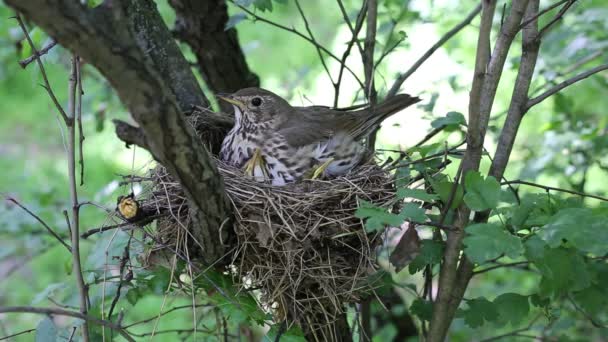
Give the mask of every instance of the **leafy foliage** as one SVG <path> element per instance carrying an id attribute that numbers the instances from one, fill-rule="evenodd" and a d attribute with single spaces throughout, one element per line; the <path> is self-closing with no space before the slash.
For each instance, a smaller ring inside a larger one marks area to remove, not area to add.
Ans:
<path id="1" fill-rule="evenodd" d="M 493 223 L 485 223 L 481 224 L 475 224 L 471 225 L 466 228 L 467 236 L 463 241 L 466 246 L 465 251 L 467 257 L 476 263 L 481 264 L 488 260 L 497 258 L 504 255 L 514 258 L 518 257 L 523 252 L 523 248 L 519 238 L 508 233 L 501 225 Z"/>
<path id="2" fill-rule="evenodd" d="M 500 185 L 493 176 L 489 176 L 484 180 L 480 173 L 476 171 L 469 171 L 465 176 L 465 183 L 466 193 L 464 196 L 464 201 L 471 210 L 480 211 L 491 209 L 495 209 L 498 203 L 500 196 Z"/>
<path id="3" fill-rule="evenodd" d="M 444 247 L 444 243 L 439 241 L 431 240 L 422 240 L 421 250 L 419 254 L 409 265 L 409 273 L 414 274 L 424 269 L 428 265 L 432 265 L 437 264 L 441 261 L 443 254 Z"/>

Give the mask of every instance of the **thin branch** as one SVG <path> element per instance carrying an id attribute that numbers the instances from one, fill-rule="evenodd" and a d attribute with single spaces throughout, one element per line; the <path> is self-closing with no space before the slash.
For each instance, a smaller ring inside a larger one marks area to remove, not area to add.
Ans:
<path id="1" fill-rule="evenodd" d="M 124 284 L 130 281 L 129 277 L 125 271 L 127 264 L 130 260 L 130 253 L 131 243 L 133 236 L 133 231 L 131 231 L 128 241 L 125 247 L 124 246 L 123 254 L 120 260 L 119 265 L 119 271 L 120 279 L 117 286 L 116 293 L 111 303 L 110 308 L 108 312 L 107 318 L 112 321 L 112 315 L 116 305 L 121 295 L 121 290 Z M 132 272 L 130 276 L 132 279 Z"/>
<path id="2" fill-rule="evenodd" d="M 251 16 L 257 21 L 260 21 L 270 25 L 294 34 L 304 39 L 318 48 L 329 56 L 333 59 L 339 62 L 342 60 L 339 58 L 326 48 L 299 31 L 293 28 L 288 27 L 259 16 L 253 12 L 231 0 L 229 1 L 238 7 L 246 13 Z M 361 88 L 365 88 L 364 84 L 352 69 L 345 65 L 345 69 L 348 70 L 355 79 L 359 84 Z"/>
<path id="3" fill-rule="evenodd" d="M 596 195 L 589 194 L 581 192 L 570 190 L 543 185 L 531 182 L 519 180 L 514 180 L 512 181 L 502 182 L 501 185 L 519 184 L 524 185 L 530 186 L 543 189 L 547 191 L 554 191 L 567 193 L 583 197 L 593 198 L 599 200 L 604 201 L 608 201 L 608 198 Z"/>
<path id="4" fill-rule="evenodd" d="M 472 274 L 477 275 L 482 274 L 493 270 L 501 268 L 516 267 L 524 265 L 527 265 L 531 262 L 527 261 L 523 261 L 521 262 L 516 262 L 503 264 L 499 264 L 476 271 Z"/>
<path id="5" fill-rule="evenodd" d="M 11 202 L 18 206 L 39 222 L 50 234 L 64 246 L 65 246 L 67 250 L 71 253 L 72 253 L 72 248 L 66 243 L 64 239 L 60 236 L 43 220 L 27 208 L 19 203 L 17 200 L 11 197 L 5 197 L 6 200 Z"/>
<path id="6" fill-rule="evenodd" d="M 29 313 L 49 315 L 55 315 L 72 317 L 80 319 L 86 322 L 91 322 L 101 326 L 107 327 L 117 332 L 130 342 L 135 342 L 135 340 L 120 326 L 109 321 L 101 319 L 74 311 L 57 308 L 32 307 L 30 306 L 12 306 L 4 307 L 0 306 L 0 313 Z"/>
<path id="7" fill-rule="evenodd" d="M 340 68 L 337 80 L 334 84 L 334 107 L 338 106 L 340 87 L 344 70 L 346 65 L 346 61 L 354 44 L 356 44 L 358 48 L 361 55 L 363 55 L 363 49 L 358 39 L 358 35 L 363 25 L 366 15 L 367 0 L 364 0 L 361 8 L 357 16 L 357 17 L 354 29 L 351 24 L 343 4 L 341 0 L 337 0 L 339 6 L 344 19 L 351 32 L 352 36 L 344 52 L 340 61 Z"/>
<path id="8" fill-rule="evenodd" d="M 130 226 L 142 226 L 152 221 L 157 218 L 161 217 L 163 215 L 154 215 L 141 219 L 140 221 L 132 222 L 124 222 L 114 225 L 104 226 L 97 228 L 92 228 L 81 234 L 81 238 L 86 239 L 92 235 L 104 232 L 110 230 Z"/>
<path id="9" fill-rule="evenodd" d="M 530 99 L 527 103 L 526 108 L 527 110 L 543 101 L 547 98 L 567 87 L 597 73 L 608 69 L 608 64 L 603 64 L 573 77 L 564 81 L 549 89 L 540 95 L 534 98 Z"/>
<path id="10" fill-rule="evenodd" d="M 556 23 L 562 19 L 564 15 L 577 0 L 568 0 L 552 20 L 548 23 L 541 29 L 539 33 L 539 37 L 543 37 L 553 26 Z"/>
<path id="11" fill-rule="evenodd" d="M 576 311 L 580 313 L 596 328 L 604 329 L 608 327 L 607 325 L 601 324 L 603 323 L 597 321 L 593 316 L 588 313 L 575 302 L 573 298 L 569 295 L 568 296 L 568 301 L 572 304 Z"/>
<path id="12" fill-rule="evenodd" d="M 68 166 L 70 195 L 72 208 L 71 223 L 72 267 L 76 280 L 79 297 L 80 311 L 83 315 L 87 315 L 88 293 L 88 289 L 84 281 L 81 265 L 79 242 L 79 227 L 80 223 L 79 214 L 79 206 L 77 188 L 75 159 L 76 151 L 75 144 L 76 128 L 74 122 L 76 115 L 76 92 L 78 79 L 77 70 L 78 58 L 74 55 L 71 60 L 71 71 L 69 81 L 69 99 L 68 103 L 69 121 L 65 121 L 68 128 Z M 88 322 L 84 321 L 82 328 L 83 342 L 89 342 Z"/>
<path id="13" fill-rule="evenodd" d="M 40 69 L 40 71 L 44 81 L 44 87 L 47 91 L 52 100 L 67 126 L 71 121 L 71 120 L 63 109 L 52 90 L 43 64 L 40 58 L 35 58 L 36 61 Z M 29 34 L 29 33 L 20 15 L 18 14 L 14 17 L 17 21 L 26 38 L 35 56 L 40 54 L 35 45 Z"/>
<path id="14" fill-rule="evenodd" d="M 26 334 L 32 332 L 36 331 L 35 327 L 34 329 L 31 329 L 23 331 L 13 334 L 2 337 L 0 337 L 0 341 L 4 340 L 8 340 L 14 337 Z"/>
<path id="15" fill-rule="evenodd" d="M 540 17 L 541 16 L 559 6 L 571 0 L 561 0 L 557 2 L 540 11 L 535 15 L 529 18 L 525 19 L 522 23 L 519 28 L 520 30 L 522 29 L 530 23 L 534 21 Z"/>
<path id="16" fill-rule="evenodd" d="M 514 330 L 510 332 L 492 337 L 481 340 L 480 342 L 487 342 L 494 341 L 502 339 L 506 337 L 514 336 L 526 331 L 530 330 L 532 327 L 538 320 L 542 315 L 543 314 L 539 314 L 526 326 L 522 328 Z"/>
<path id="17" fill-rule="evenodd" d="M 80 177 L 80 186 L 84 186 L 84 167 L 83 144 L 85 137 L 83 132 L 82 121 L 82 95 L 84 94 L 82 85 L 81 62 L 81 58 L 75 55 L 76 71 L 76 82 L 77 86 L 76 101 L 76 120 L 78 129 L 79 143 L 79 155 Z"/>
<path id="18" fill-rule="evenodd" d="M 378 5 L 377 0 L 368 0 L 367 4 L 366 35 L 364 43 L 364 48 L 362 58 L 364 68 L 365 80 L 365 88 L 364 93 L 372 107 L 377 103 L 376 95 L 377 97 L 374 81 L 374 71 L 375 73 L 374 64 L 374 55 L 376 38 L 377 18 Z"/>
<path id="19" fill-rule="evenodd" d="M 132 323 L 128 325 L 125 325 L 124 328 L 127 329 L 132 327 L 138 325 L 144 324 L 157 319 L 174 311 L 184 309 L 190 309 L 194 306 L 191 303 L 187 305 L 177 306 L 155 315 L 152 317 Z M 198 304 L 194 307 L 210 307 L 213 305 L 205 304 Z"/>
<path id="20" fill-rule="evenodd" d="M 397 78 L 387 94 L 388 98 L 397 94 L 402 84 L 435 52 L 439 48 L 465 27 L 469 25 L 474 18 L 480 13 L 482 7 L 479 5 L 462 21 L 444 35 L 415 62 L 408 70 Z"/>
<path id="21" fill-rule="evenodd" d="M 331 83 L 334 84 L 333 78 L 328 68 L 322 53 L 320 46 L 321 46 L 316 40 L 310 27 L 309 23 L 303 10 L 300 5 L 299 0 L 295 0 L 296 6 L 305 25 L 305 28 L 309 35 L 311 40 L 315 42 L 314 44 L 320 60 Z"/>
<path id="22" fill-rule="evenodd" d="M 54 39 L 51 42 L 44 47 L 39 51 L 31 56 L 22 60 L 18 62 L 21 67 L 25 69 L 30 63 L 42 56 L 48 53 L 57 43 Z"/>

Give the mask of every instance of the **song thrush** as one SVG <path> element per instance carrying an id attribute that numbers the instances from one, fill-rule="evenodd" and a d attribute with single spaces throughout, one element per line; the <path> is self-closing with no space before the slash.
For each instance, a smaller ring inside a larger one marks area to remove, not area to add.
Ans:
<path id="1" fill-rule="evenodd" d="M 312 179 L 322 175 L 331 177 L 344 174 L 360 163 L 367 151 L 359 142 L 363 138 L 389 116 L 421 100 L 406 94 L 400 94 L 374 106 L 358 106 L 358 108 L 334 109 L 322 106 L 295 107 L 279 96 L 267 90 L 256 88 L 244 88 L 231 95 L 217 97 L 234 105 L 235 124 L 224 140 L 220 152 L 220 159 L 240 168 L 244 167 L 247 174 L 253 176 L 258 180 L 270 180 L 273 185 L 283 185 L 300 179 L 308 172 L 313 171 Z"/>

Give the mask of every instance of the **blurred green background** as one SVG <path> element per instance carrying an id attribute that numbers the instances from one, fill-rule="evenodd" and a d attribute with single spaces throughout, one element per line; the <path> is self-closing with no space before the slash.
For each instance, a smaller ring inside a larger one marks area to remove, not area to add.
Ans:
<path id="1" fill-rule="evenodd" d="M 0 1 L 0 170 L 0 192 L 17 200 L 36 213 L 63 235 L 68 234 L 62 210 L 69 207 L 67 167 L 62 127 L 53 104 L 41 86 L 42 79 L 35 63 L 22 70 L 17 61 L 32 54 L 10 10 Z M 602 73 L 576 84 L 533 109 L 524 119 L 506 176 L 508 180 L 521 179 L 605 196 L 608 192 L 608 74 Z M 70 306 L 77 305 L 70 269 L 70 258 L 34 219 L 6 200 L 0 203 L 0 305 L 54 305 L 50 300 Z M 377 148 L 406 149 L 418 141 L 431 129 L 429 122 L 451 111 L 466 113 L 476 44 L 478 17 L 474 22 L 435 53 L 402 87 L 402 91 L 423 97 L 422 105 L 386 120 L 380 133 Z M 87 65 L 84 74 L 85 185 L 79 188 L 81 201 L 91 201 L 113 210 L 116 198 L 131 191 L 117 185 L 121 175 L 144 171 L 149 167 L 149 155 L 140 149 L 128 149 L 114 136 L 111 118 L 128 119 L 128 115 L 109 86 L 95 70 Z M 263 23 L 244 20 L 236 25 L 240 41 L 250 66 L 262 81 L 262 86 L 288 98 L 294 104 L 333 104 L 333 89 L 313 47 L 303 40 Z M 384 48 L 400 37 L 405 38 L 400 46 L 386 57 L 376 74 L 376 84 L 381 95 L 386 93 L 398 72 L 403 72 L 437 40 L 472 10 L 475 2 L 381 0 L 379 11 L 377 58 Z M 596 65 L 608 62 L 608 3 L 602 0 L 579 2 L 547 37 L 543 43 L 532 90 L 537 93 L 557 82 Z M 335 2 L 323 0 L 302 1 L 317 40 L 340 56 L 351 36 Z M 467 297 L 485 296 L 491 298 L 508 290 L 524 293 L 538 283 L 538 274 L 509 268 L 475 278 Z M 128 235 L 124 233 L 95 236 L 83 242 L 84 269 L 90 271 L 101 271 L 105 262 L 116 263 L 111 256 L 120 254 Z M 495 148 L 496 128 L 500 128 L 510 97 L 520 52 L 518 40 L 512 47 L 494 107 L 489 138 L 485 146 L 491 154 Z M 161 287 L 154 295 L 151 291 L 133 307 L 124 301 L 125 323 L 147 318 L 165 308 L 192 303 L 187 295 L 170 295 L 164 303 Z M 61 102 L 66 104 L 69 55 L 57 46 L 43 58 L 51 84 Z M 588 340 L 589 336 L 607 336 L 571 312 L 562 312 L 549 329 L 554 329 L 563 340 Z M 294 4 L 288 0 L 273 2 L 273 11 L 257 13 L 272 20 L 303 30 L 303 24 Z M 33 315 L 0 315 L 0 337 L 36 327 L 44 317 Z M 489 325 L 474 331 L 457 318 L 453 328 L 453 341 L 468 341 L 510 330 Z M 192 328 L 192 311 L 183 310 L 161 318 L 157 330 Z M 107 213 L 93 206 L 85 206 L 82 212 L 83 230 L 109 222 Z M 357 97 L 357 84 L 346 74 L 343 84 L 340 105 L 350 105 Z M 166 1 L 158 1 L 158 6 L 170 27 L 175 16 Z M 46 45 L 50 39 L 35 27 L 30 33 L 39 47 Z M 362 76 L 360 57 L 354 48 L 348 64 Z M 421 277 L 403 272 L 395 278 L 402 283 L 419 283 Z M 434 142 L 457 141 L 463 137 L 457 132 L 435 137 Z M 355 16 L 361 3 L 352 0 L 344 2 L 351 16 Z M 394 332 L 387 328 L 377 333 L 374 340 L 389 340 Z M 33 341 L 34 332 L 12 339 L 16 341 Z M 338 62 L 327 61 L 331 71 L 337 72 Z M 150 332 L 153 322 L 134 331 Z M 101 296 L 100 287 L 92 286 L 92 296 Z M 576 63 L 588 56 L 595 57 L 581 66 Z M 214 340 L 216 336 L 204 337 L 200 333 L 196 340 Z M 216 325 L 214 315 L 207 317 L 210 326 Z M 230 6 L 231 15 L 241 11 Z M 193 60 L 191 53 L 184 49 L 187 58 Z M 541 8 L 551 3 L 541 0 Z M 116 289 L 109 286 L 106 296 Z M 495 26 L 501 23 L 497 15 Z"/>

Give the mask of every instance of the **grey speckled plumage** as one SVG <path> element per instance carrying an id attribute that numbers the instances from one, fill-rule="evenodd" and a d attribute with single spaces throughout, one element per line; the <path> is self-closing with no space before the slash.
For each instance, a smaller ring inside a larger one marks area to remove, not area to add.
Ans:
<path id="1" fill-rule="evenodd" d="M 271 180 L 273 185 L 281 185 L 298 180 L 315 166 L 327 161 L 328 165 L 324 172 L 325 176 L 337 176 L 346 173 L 360 162 L 366 151 L 359 141 L 363 138 L 389 116 L 421 100 L 406 94 L 400 94 L 372 107 L 366 106 L 352 110 L 333 109 L 321 106 L 295 107 L 274 93 L 260 88 L 245 88 L 223 99 L 232 103 L 235 109 L 235 125 L 224 140 L 220 153 L 221 159 L 237 167 L 243 167 L 258 149 L 265 162 L 264 166 L 257 166 L 253 171 L 253 176 L 260 180 Z"/>

